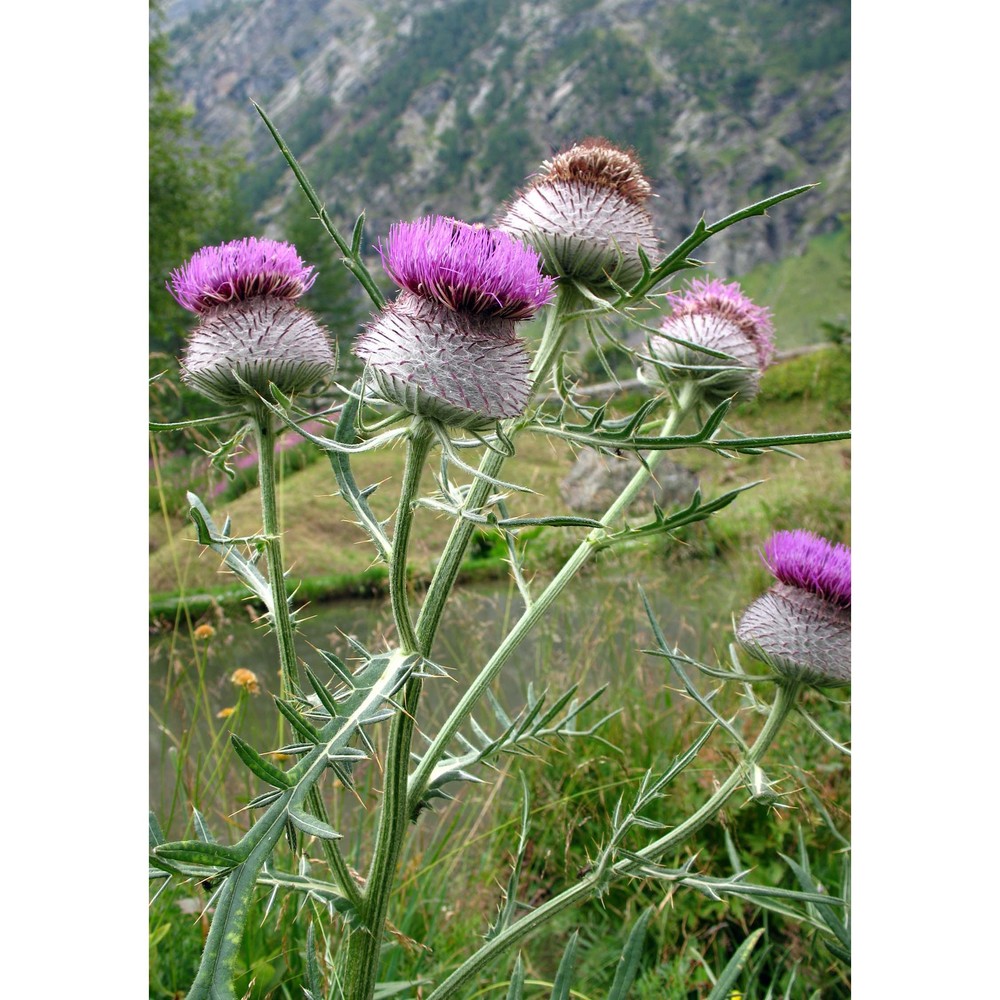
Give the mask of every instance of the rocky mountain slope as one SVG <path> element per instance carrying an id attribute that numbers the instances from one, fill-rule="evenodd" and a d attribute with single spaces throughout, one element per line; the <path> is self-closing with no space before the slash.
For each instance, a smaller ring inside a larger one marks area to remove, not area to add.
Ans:
<path id="1" fill-rule="evenodd" d="M 722 273 L 738 274 L 754 263 L 800 252 L 810 237 L 835 228 L 849 207 L 849 4 L 844 0 L 297 0 L 176 0 L 166 9 L 177 89 L 196 109 L 196 122 L 212 143 L 233 143 L 247 162 L 246 192 L 263 228 L 279 236 L 291 212 L 310 211 L 249 100 L 257 100 L 275 121 L 341 227 L 348 229 L 361 208 L 367 210 L 369 239 L 385 233 L 391 221 L 433 212 L 485 222 L 551 151 L 591 134 L 636 148 L 659 196 L 651 207 L 665 242 L 681 239 L 701 214 L 713 220 L 755 199 L 801 183 L 822 182 L 819 188 L 709 243 L 707 254 Z"/>

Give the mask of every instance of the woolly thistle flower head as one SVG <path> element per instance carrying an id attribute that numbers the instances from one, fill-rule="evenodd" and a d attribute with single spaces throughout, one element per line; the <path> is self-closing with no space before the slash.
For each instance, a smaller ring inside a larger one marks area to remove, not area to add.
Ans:
<path id="1" fill-rule="evenodd" d="M 185 265 L 172 273 L 173 293 L 178 302 L 201 316 L 200 323 L 191 334 L 181 362 L 181 380 L 222 406 L 257 406 L 258 396 L 267 396 L 271 382 L 286 395 L 312 392 L 332 375 L 337 364 L 325 330 L 309 312 L 292 304 L 314 281 L 313 269 L 303 264 L 293 245 L 252 238 L 200 249 Z"/>
<path id="2" fill-rule="evenodd" d="M 683 379 L 699 381 L 704 399 L 712 406 L 732 396 L 747 401 L 758 393 L 761 372 L 774 360 L 773 327 L 769 309 L 756 305 L 743 294 L 737 282 L 728 284 L 716 279 L 705 281 L 694 279 L 686 290 L 667 294 L 672 311 L 662 322 L 659 335 L 655 334 L 648 340 L 649 358 L 639 369 L 639 376 L 647 382 L 669 384 Z M 708 354 L 699 347 L 726 354 L 724 358 Z"/>
<path id="3" fill-rule="evenodd" d="M 294 300 L 310 288 L 316 277 L 313 268 L 304 264 L 293 245 L 284 242 L 249 237 L 200 249 L 190 260 L 171 274 L 171 292 L 180 306 L 202 315 L 218 306 L 243 302 L 259 296 Z"/>
<path id="4" fill-rule="evenodd" d="M 806 531 L 776 532 L 765 546 L 763 560 L 777 582 L 746 609 L 737 627 L 737 639 L 751 653 L 780 674 L 818 686 L 836 686 L 850 683 L 851 589 L 851 554 L 849 548 Z"/>
<path id="5" fill-rule="evenodd" d="M 589 138 L 544 161 L 538 175 L 507 205 L 497 227 L 522 238 L 541 253 L 547 274 L 572 278 L 594 290 L 606 289 L 608 277 L 628 287 L 643 274 L 638 248 L 652 256 L 657 246 L 652 219 L 645 205 L 652 190 L 633 151 L 617 148 L 603 138 Z"/>
<path id="6" fill-rule="evenodd" d="M 412 222 L 400 222 L 392 225 L 385 246 L 378 244 L 384 269 L 399 286 L 425 298 L 432 299 L 453 310 L 487 316 L 526 319 L 551 300 L 554 281 L 540 273 L 539 255 L 504 232 L 443 217 L 428 217 Z"/>
<path id="7" fill-rule="evenodd" d="M 369 364 L 381 395 L 411 412 L 455 426 L 477 428 L 523 412 L 530 394 L 530 358 L 515 333 L 515 322 L 529 317 L 552 298 L 553 280 L 541 274 L 539 255 L 508 234 L 438 216 L 392 226 L 385 246 L 378 247 L 387 273 L 404 289 L 397 299 L 384 308 L 358 339 L 353 351 Z"/>

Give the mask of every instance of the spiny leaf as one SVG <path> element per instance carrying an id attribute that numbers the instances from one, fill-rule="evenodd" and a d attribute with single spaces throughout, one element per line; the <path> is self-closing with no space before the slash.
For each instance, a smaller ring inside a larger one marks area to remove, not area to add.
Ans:
<path id="1" fill-rule="evenodd" d="M 288 772 L 282 772 L 293 786 L 279 795 L 238 844 L 231 848 L 230 872 L 220 876 L 222 885 L 214 900 L 215 910 L 196 979 L 187 996 L 188 1000 L 237 1000 L 232 978 L 235 959 L 242 945 L 250 898 L 262 878 L 261 874 L 281 836 L 286 833 L 294 842 L 299 833 L 327 838 L 336 837 L 336 831 L 307 812 L 305 804 L 315 784 L 330 765 L 331 758 L 339 756 L 355 734 L 363 736 L 360 726 L 380 712 L 379 707 L 412 669 L 414 659 L 395 651 L 370 658 L 356 674 L 356 688 L 339 707 L 343 715 L 329 721 L 319 733 L 322 742 L 314 747 Z M 218 846 L 193 843 L 202 858 L 207 850 L 219 851 Z M 263 882 L 276 886 L 276 880 L 264 877 Z M 154 862 L 159 852 L 166 849 L 156 848 Z M 232 858 L 240 859 L 233 867 Z"/>
<path id="2" fill-rule="evenodd" d="M 274 802 L 282 794 L 281 790 L 271 790 L 257 796 L 249 801 L 246 806 L 247 809 L 255 809 L 267 806 Z"/>
<path id="3" fill-rule="evenodd" d="M 207 843 L 218 843 L 217 838 L 211 833 L 203 816 L 197 808 L 193 808 L 193 820 L 197 836 L 200 841 Z"/>
<path id="4" fill-rule="evenodd" d="M 332 695 L 322 682 L 318 679 L 307 665 L 305 671 L 307 677 L 317 696 L 331 718 L 338 716 L 339 712 L 336 702 Z"/>
<path id="5" fill-rule="evenodd" d="M 215 843 L 208 843 L 198 840 L 164 843 L 155 848 L 153 857 L 182 862 L 227 868 L 231 868 L 245 860 L 243 853 L 235 847 L 229 847 Z"/>
<path id="6" fill-rule="evenodd" d="M 340 679 L 344 683 L 353 690 L 355 686 L 354 680 L 351 672 L 343 661 L 333 653 L 327 651 L 319 650 L 320 654 L 328 665 Z"/>
<path id="7" fill-rule="evenodd" d="M 279 789 L 286 789 L 291 786 L 291 781 L 286 773 L 265 759 L 239 736 L 231 732 L 230 739 L 236 753 L 247 767 L 258 777 Z"/>
<path id="8" fill-rule="evenodd" d="M 288 817 L 292 824 L 302 833 L 322 839 L 330 840 L 341 839 L 342 835 L 331 826 L 323 821 L 301 809 L 289 806 Z"/>
<path id="9" fill-rule="evenodd" d="M 319 731 L 303 717 L 301 713 L 286 700 L 275 697 L 274 701 L 281 714 L 287 719 L 299 735 L 316 745 L 321 739 Z"/>

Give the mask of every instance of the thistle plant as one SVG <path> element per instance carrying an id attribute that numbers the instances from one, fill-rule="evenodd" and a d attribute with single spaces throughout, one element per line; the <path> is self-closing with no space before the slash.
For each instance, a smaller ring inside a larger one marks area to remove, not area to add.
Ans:
<path id="1" fill-rule="evenodd" d="M 259 447 L 263 530 L 259 536 L 234 537 L 193 494 L 188 499 L 200 542 L 216 551 L 267 610 L 282 680 L 276 708 L 290 731 L 289 743 L 261 749 L 233 736 L 233 754 L 263 785 L 249 806 L 256 817 L 243 836 L 227 846 L 212 837 L 166 843 L 153 825 L 152 874 L 157 879 L 188 879 L 212 885 L 211 924 L 189 1000 L 236 997 L 234 982 L 250 901 L 262 886 L 318 903 L 338 946 L 325 979 L 314 967 L 305 995 L 365 1000 L 389 994 L 379 975 L 406 836 L 440 800 L 454 796 L 503 758 L 514 759 L 539 741 L 597 738 L 608 715 L 589 726 L 584 719 L 599 695 L 576 698 L 576 687 L 549 702 L 530 693 L 522 712 L 509 715 L 491 693 L 494 680 L 588 561 L 604 549 L 627 549 L 716 515 L 755 483 L 654 513 L 638 524 L 625 515 L 666 454 L 687 449 L 732 457 L 844 439 L 845 431 L 749 438 L 728 427 L 733 402 L 752 397 L 773 354 L 772 319 L 733 284 L 695 279 L 683 290 L 666 285 L 679 272 L 701 266 L 691 252 L 716 233 L 807 191 L 804 186 L 766 198 L 709 226 L 702 221 L 677 248 L 654 263 L 660 243 L 644 204 L 652 190 L 632 152 L 589 139 L 553 157 L 488 227 L 437 216 L 397 224 L 375 245 L 384 270 L 401 291 L 387 304 L 362 255 L 364 218 L 359 217 L 349 241 L 340 234 L 270 120 L 261 112 L 319 218 L 377 309 L 354 345 L 367 370 L 353 386 L 336 386 L 334 407 L 315 413 L 301 399 L 334 371 L 334 358 L 318 325 L 293 303 L 311 284 L 311 271 L 289 246 L 251 239 L 202 251 L 173 275 L 175 297 L 200 315 L 183 361 L 183 378 L 227 409 L 219 419 L 249 423 Z M 663 770 L 647 772 L 606 817 L 601 850 L 572 886 L 531 907 L 517 905 L 518 881 L 528 838 L 527 798 L 511 877 L 496 920 L 440 981 L 423 986 L 425 1000 L 472 996 L 473 986 L 556 915 L 636 880 L 779 905 L 843 944 L 838 900 L 810 886 L 792 890 L 751 882 L 746 871 L 714 876 L 676 859 L 693 833 L 714 820 L 738 790 L 764 795 L 761 761 L 808 685 L 849 681 L 849 557 L 842 548 L 795 533 L 774 536 L 764 555 L 778 582 L 743 615 L 727 667 L 696 662 L 668 643 L 647 604 L 656 649 L 709 721 L 684 751 Z M 302 625 L 287 592 L 275 512 L 274 433 L 292 427 L 328 455 L 339 497 L 371 542 L 373 559 L 387 564 L 394 644 L 370 650 L 355 640 L 355 666 L 324 649 L 299 659 L 294 638 Z M 636 474 L 600 518 L 517 511 L 528 490 L 503 474 L 522 434 L 641 458 Z M 485 663 L 440 663 L 434 640 L 474 532 L 485 526 L 502 537 L 523 609 Z M 625 414 L 579 402 L 569 373 L 573 356 L 595 331 L 631 353 L 647 387 L 647 397 Z M 695 810 L 665 826 L 649 815 L 708 745 L 719 738 L 728 742 L 734 767 Z M 352 872 L 340 848 L 356 831 L 332 827 L 327 798 L 351 793 L 364 766 L 382 773 L 373 839 L 351 847 L 367 868 Z M 355 454 L 404 445 L 398 505 L 390 523 L 377 517 L 351 466 Z M 454 522 L 422 601 L 410 586 L 410 544 L 422 510 Z M 540 529 L 575 533 L 580 540 L 544 585 L 535 584 L 525 563 L 524 533 Z M 690 670 L 744 691 L 764 721 L 752 737 L 739 720 L 726 718 L 692 678 Z M 424 681 L 449 675 L 462 696 L 434 732 L 422 733 Z M 634 927 L 608 997 L 624 998 L 633 980 L 648 914 Z M 567 946 L 552 996 L 569 996 L 576 937 Z M 645 353 L 626 347 L 615 329 L 633 323 L 648 334 Z M 533 353 L 516 327 L 537 314 L 545 320 Z M 306 848 L 319 843 L 331 876 L 321 880 L 306 863 Z M 525 967 L 517 958 L 507 996 L 523 996 Z M 767 674 L 743 668 L 740 647 L 766 664 Z M 478 721 L 491 706 L 497 722 L 492 735 Z M 664 290 L 671 313 L 657 322 Z M 775 693 L 769 703 L 753 694 L 765 686 Z M 381 752 L 371 731 L 386 727 Z M 736 970 L 753 944 L 732 958 Z"/>

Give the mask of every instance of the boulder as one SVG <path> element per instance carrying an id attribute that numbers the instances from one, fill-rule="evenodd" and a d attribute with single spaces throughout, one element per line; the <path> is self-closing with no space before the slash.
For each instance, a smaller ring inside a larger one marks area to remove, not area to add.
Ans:
<path id="1" fill-rule="evenodd" d="M 571 470 L 559 485 L 562 499 L 573 512 L 585 516 L 602 515 L 630 481 L 639 467 L 639 460 L 630 452 L 621 457 L 606 455 L 589 449 L 581 452 Z M 692 471 L 670 460 L 662 459 L 656 466 L 653 476 L 630 507 L 633 513 L 651 511 L 654 503 L 667 510 L 689 503 L 694 492 L 698 487 L 698 478 Z"/>

